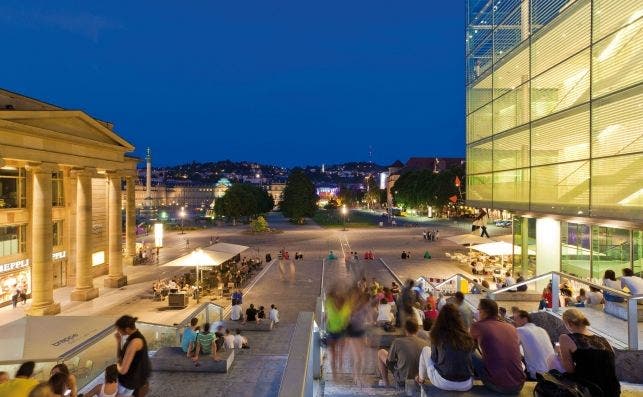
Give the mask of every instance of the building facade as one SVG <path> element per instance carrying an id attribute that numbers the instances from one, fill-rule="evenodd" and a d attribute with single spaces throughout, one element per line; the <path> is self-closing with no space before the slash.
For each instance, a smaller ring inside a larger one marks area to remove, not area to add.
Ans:
<path id="1" fill-rule="evenodd" d="M 640 273 L 643 262 L 643 6 L 639 0 L 467 0 L 466 81 L 467 203 L 474 206 L 510 210 L 517 214 L 513 224 L 514 242 L 526 253 L 528 247 L 537 253 L 529 258 L 515 255 L 514 267 L 530 274 L 559 270 L 582 277 L 599 279 L 608 268 L 620 273 L 621 268 L 630 267 Z"/>
<path id="2" fill-rule="evenodd" d="M 94 276 L 108 274 L 104 285 L 108 287 L 119 287 L 127 283 L 123 271 L 123 250 L 129 258 L 135 255 L 135 225 L 134 186 L 137 159 L 125 156 L 134 147 L 114 133 L 112 124 L 94 119 L 82 111 L 68 110 L 17 94 L 0 89 L 0 193 L 0 305 L 9 304 L 16 288 L 26 291 L 32 298 L 29 314 L 34 315 L 54 314 L 60 312 L 60 305 L 53 300 L 53 288 L 71 285 L 75 287 L 71 294 L 71 300 L 89 300 L 98 296 L 98 290 L 93 283 Z M 124 232 L 122 225 L 122 186 L 124 181 L 126 188 L 126 224 Z M 123 248 L 123 231 L 125 235 L 125 251 Z"/>

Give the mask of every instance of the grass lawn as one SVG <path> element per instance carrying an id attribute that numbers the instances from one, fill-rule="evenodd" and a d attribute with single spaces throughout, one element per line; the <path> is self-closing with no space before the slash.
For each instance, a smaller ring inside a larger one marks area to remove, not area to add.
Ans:
<path id="1" fill-rule="evenodd" d="M 339 209 L 335 210 L 318 210 L 313 217 L 313 219 L 319 226 L 331 228 L 344 226 L 344 218 Z M 353 228 L 378 227 L 378 222 L 370 215 L 357 212 L 351 212 L 350 210 L 346 217 L 346 221 L 345 226 Z"/>

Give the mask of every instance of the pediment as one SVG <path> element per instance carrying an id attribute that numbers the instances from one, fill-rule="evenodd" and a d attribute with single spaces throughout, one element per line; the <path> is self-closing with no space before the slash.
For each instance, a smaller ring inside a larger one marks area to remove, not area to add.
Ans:
<path id="1" fill-rule="evenodd" d="M 53 132 L 63 135 L 80 138 L 86 140 L 104 144 L 118 146 L 123 148 L 127 151 L 133 150 L 133 146 L 102 124 L 84 113 L 79 111 L 16 111 L 8 114 L 4 112 L 3 116 L 10 116 L 8 117 L 0 117 L 8 121 Z"/>

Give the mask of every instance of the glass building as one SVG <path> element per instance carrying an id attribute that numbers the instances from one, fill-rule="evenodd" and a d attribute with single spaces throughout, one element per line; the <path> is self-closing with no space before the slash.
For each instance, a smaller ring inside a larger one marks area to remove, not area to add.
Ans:
<path id="1" fill-rule="evenodd" d="M 640 273 L 643 261 L 643 83 L 643 1 L 635 0 L 467 0 L 466 55 L 467 204 L 481 207 L 510 210 L 517 214 L 513 224 L 514 243 L 525 252 L 537 252 L 529 257 L 514 256 L 514 269 L 530 274 L 559 270 L 587 278 L 601 278 L 605 269 L 614 269 L 619 276 L 622 267 L 632 267 Z"/>

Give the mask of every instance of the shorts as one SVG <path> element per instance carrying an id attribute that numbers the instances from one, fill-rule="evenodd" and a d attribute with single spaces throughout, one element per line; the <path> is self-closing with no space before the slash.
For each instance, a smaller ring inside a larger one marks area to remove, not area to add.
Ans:
<path id="1" fill-rule="evenodd" d="M 118 396 L 133 396 L 134 391 L 133 389 L 129 389 L 120 384 L 118 386 Z"/>
<path id="2" fill-rule="evenodd" d="M 342 332 L 335 333 L 331 332 L 327 332 L 326 338 L 328 339 L 326 340 L 331 340 L 333 341 L 338 340 L 344 336 L 344 331 L 340 331 Z"/>
<path id="3" fill-rule="evenodd" d="M 365 330 L 361 329 L 355 329 L 350 326 L 349 326 L 346 331 L 346 335 L 350 338 L 360 338 L 364 336 L 366 332 Z"/>

